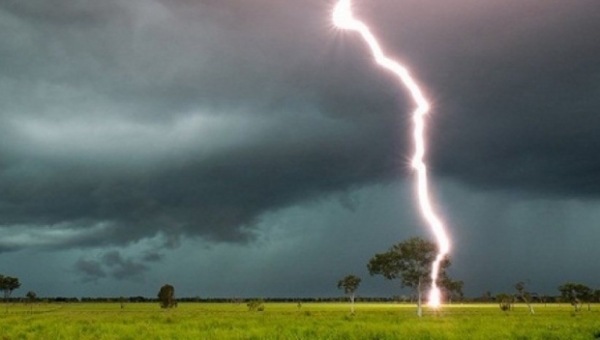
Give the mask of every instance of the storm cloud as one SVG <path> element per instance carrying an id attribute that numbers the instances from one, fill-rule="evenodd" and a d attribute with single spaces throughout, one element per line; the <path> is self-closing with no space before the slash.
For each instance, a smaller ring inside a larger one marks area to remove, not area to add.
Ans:
<path id="1" fill-rule="evenodd" d="M 360 212 L 367 199 L 357 200 L 354 193 L 381 185 L 390 187 L 411 179 L 410 113 L 413 105 L 395 79 L 374 65 L 364 44 L 354 34 L 334 29 L 329 16 L 333 3 L 311 0 L 288 2 L 268 0 L 245 1 L 71 0 L 57 2 L 7 0 L 0 9 L 0 107 L 0 251 L 4 254 L 21 250 L 60 251 L 98 250 L 94 258 L 80 255 L 68 267 L 89 283 L 102 279 L 142 279 L 155 263 L 160 263 L 185 242 L 246 247 L 262 242 L 269 217 L 320 202 L 340 201 L 339 217 Z M 591 210 L 600 195 L 599 177 L 600 71 L 596 64 L 600 49 L 596 36 L 600 29 L 600 8 L 596 0 L 564 1 L 413 1 L 355 1 L 356 10 L 382 40 L 388 54 L 401 58 L 424 86 L 434 108 L 427 120 L 430 171 L 443 208 L 446 192 L 487 196 L 494 206 L 479 207 L 485 215 L 454 202 L 459 212 L 444 208 L 451 220 L 469 224 L 469 218 L 481 221 L 492 218 L 497 207 L 506 215 L 517 207 L 502 209 L 502 202 L 534 203 L 581 202 Z M 475 233 L 455 227 L 464 238 L 481 241 L 498 230 L 512 230 L 521 211 Z M 118 250 L 133 246 L 140 253 L 125 256 Z M 323 247 L 336 239 L 324 231 Z M 415 206 L 406 204 L 398 208 L 407 212 Z M 476 277 L 472 272 L 458 270 L 463 276 Z M 470 256 L 459 251 L 458 258 Z"/>
<path id="2" fill-rule="evenodd" d="M 293 10 L 282 6 L 276 10 L 266 3 L 256 2 L 274 16 L 267 22 L 260 21 L 261 11 L 239 5 L 177 4 L 168 9 L 155 2 L 146 11 L 157 11 L 154 16 L 139 7 L 123 9 L 121 3 L 110 3 L 99 9 L 78 3 L 63 3 L 64 9 L 53 9 L 46 18 L 38 7 L 14 2 L 6 8 L 4 15 L 11 19 L 12 29 L 25 32 L 22 45 L 7 47 L 8 54 L 22 54 L 21 58 L 9 58 L 14 65 L 5 66 L 17 75 L 4 82 L 6 102 L 4 145 L 2 225 L 42 226 L 67 231 L 74 229 L 90 230 L 88 239 L 65 237 L 64 244 L 126 243 L 155 233 L 197 235 L 217 240 L 245 241 L 254 222 L 264 212 L 355 186 L 390 178 L 397 167 L 393 121 L 393 99 L 378 100 L 377 90 L 333 89 L 323 95 L 310 83 L 321 83 L 304 72 L 317 75 L 336 60 L 313 57 L 327 45 L 323 38 L 311 42 L 317 31 L 296 14 L 286 29 L 276 29 Z M 345 67 L 327 76 L 342 77 Z M 365 109 L 378 114 L 362 114 Z"/>

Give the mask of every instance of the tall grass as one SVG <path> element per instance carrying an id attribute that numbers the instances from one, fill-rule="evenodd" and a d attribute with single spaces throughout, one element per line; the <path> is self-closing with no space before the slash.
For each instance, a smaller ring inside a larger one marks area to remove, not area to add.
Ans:
<path id="1" fill-rule="evenodd" d="M 589 339 L 600 338 L 600 306 L 594 306 L 591 311 L 572 312 L 571 306 L 536 306 L 536 314 L 531 316 L 525 306 L 517 306 L 512 312 L 502 312 L 497 305 L 457 305 L 444 307 L 439 312 L 429 311 L 421 318 L 416 318 L 414 306 L 394 304 L 356 304 L 356 315 L 350 315 L 348 304 L 303 304 L 299 310 L 296 304 L 266 303 L 263 312 L 250 312 L 245 305 L 225 304 L 180 303 L 177 309 L 162 311 L 157 304 L 129 303 L 122 310 L 118 304 L 77 303 L 73 304 L 37 304 L 30 313 L 29 306 L 15 304 L 9 307 L 9 313 L 0 313 L 0 340 L 27 339 L 251 339 L 545 339 Z"/>

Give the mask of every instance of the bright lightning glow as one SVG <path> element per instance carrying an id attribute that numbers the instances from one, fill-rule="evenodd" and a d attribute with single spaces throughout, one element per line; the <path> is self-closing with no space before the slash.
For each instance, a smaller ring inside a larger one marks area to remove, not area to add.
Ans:
<path id="1" fill-rule="evenodd" d="M 425 140 L 424 136 L 425 128 L 424 117 L 429 110 L 430 106 L 416 82 L 410 75 L 407 69 L 397 62 L 385 56 L 378 42 L 369 29 L 364 23 L 355 19 L 352 15 L 351 0 L 339 0 L 333 12 L 333 20 L 335 25 L 343 29 L 357 31 L 369 46 L 377 64 L 394 73 L 400 80 L 403 86 L 407 88 L 416 104 L 416 108 L 413 114 L 414 128 L 413 132 L 414 146 L 414 155 L 411 163 L 417 174 L 417 188 L 419 205 L 424 218 L 430 227 L 437 241 L 438 251 L 436 258 L 432 265 L 431 276 L 432 284 L 428 302 L 431 307 L 438 308 L 441 303 L 441 294 L 437 282 L 441 262 L 450 251 L 450 242 L 444 226 L 433 210 L 429 197 L 428 190 L 427 168 L 424 162 L 425 150 Z"/>

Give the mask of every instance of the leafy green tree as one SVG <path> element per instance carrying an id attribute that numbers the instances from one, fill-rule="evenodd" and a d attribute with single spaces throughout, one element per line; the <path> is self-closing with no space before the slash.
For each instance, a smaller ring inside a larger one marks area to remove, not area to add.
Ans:
<path id="1" fill-rule="evenodd" d="M 590 302 L 593 297 L 593 290 L 584 284 L 569 282 L 558 287 L 558 289 L 561 293 L 562 298 L 566 301 L 570 302 L 574 307 L 576 312 L 581 310 L 581 307 L 584 302 L 587 302 L 588 306 L 588 310 L 590 310 Z"/>
<path id="2" fill-rule="evenodd" d="M 534 314 L 534 310 L 532 305 L 531 304 L 531 293 L 525 290 L 526 283 L 521 281 L 515 284 L 515 289 L 517 290 L 518 294 L 521 298 L 527 305 L 529 309 L 531 314 Z"/>
<path id="3" fill-rule="evenodd" d="M 30 306 L 30 313 L 32 313 L 33 305 L 37 299 L 37 296 L 35 292 L 33 291 L 28 291 L 26 295 L 27 298 Z"/>
<path id="4" fill-rule="evenodd" d="M 169 284 L 164 284 L 160 289 L 158 295 L 158 300 L 159 298 L 161 308 L 165 308 L 166 309 L 174 307 L 176 304 L 174 297 L 174 288 L 173 286 Z"/>
<path id="5" fill-rule="evenodd" d="M 338 289 L 344 289 L 345 294 L 349 295 L 351 303 L 351 313 L 354 314 L 354 309 L 355 293 L 361 281 L 360 277 L 353 275 L 348 275 L 339 281 L 337 285 Z"/>
<path id="6" fill-rule="evenodd" d="M 454 280 L 450 279 L 447 275 L 444 275 L 440 281 L 440 286 L 442 290 L 447 297 L 450 304 L 454 300 L 459 300 L 464 297 L 463 288 L 465 283 L 461 280 Z"/>
<path id="7" fill-rule="evenodd" d="M 594 297 L 594 290 L 589 287 L 585 285 L 581 284 L 580 284 L 578 288 L 579 297 L 582 302 L 587 304 L 588 310 L 589 312 L 591 309 L 591 303 Z"/>
<path id="8" fill-rule="evenodd" d="M 21 285 L 18 278 L 14 277 L 0 275 L 0 290 L 3 290 L 4 300 L 6 304 L 6 310 L 8 313 L 8 301 L 12 292 L 16 289 L 18 289 Z"/>
<path id="9" fill-rule="evenodd" d="M 370 275 L 380 275 L 389 280 L 400 279 L 401 287 L 408 287 L 414 289 L 417 294 L 417 316 L 422 317 L 422 295 L 424 287 L 429 286 L 430 284 L 431 265 L 434 261 L 437 255 L 437 246 L 432 242 L 418 237 L 414 237 L 394 245 L 385 253 L 376 254 L 369 262 L 367 266 Z M 450 260 L 446 257 L 440 264 L 440 282 L 444 281 L 445 271 L 450 265 Z"/>
<path id="10" fill-rule="evenodd" d="M 33 291 L 28 291 L 26 295 L 27 298 L 30 303 L 32 303 L 36 301 L 37 300 L 37 296 L 35 292 Z"/>

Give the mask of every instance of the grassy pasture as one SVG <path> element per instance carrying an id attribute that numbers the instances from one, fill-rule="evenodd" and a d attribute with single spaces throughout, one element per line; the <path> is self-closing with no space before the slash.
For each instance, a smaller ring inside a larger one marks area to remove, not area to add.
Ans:
<path id="1" fill-rule="evenodd" d="M 30 306 L 13 303 L 5 314 L 4 305 L 0 305 L 0 340 L 29 339 L 541 339 L 600 339 L 600 305 L 592 305 L 592 311 L 573 312 L 570 305 L 535 305 L 536 315 L 529 315 L 525 305 L 517 305 L 513 311 L 504 314 L 495 304 L 483 305 L 459 305 L 445 306 L 438 313 L 427 309 L 424 317 L 420 319 L 415 316 L 415 306 L 400 304 L 379 304 L 357 303 L 355 316 L 349 315 L 349 304 L 333 303 L 304 303 L 299 311 L 294 303 L 266 303 L 264 312 L 249 312 L 247 306 L 224 303 L 180 303 L 178 308 L 169 311 L 161 310 L 156 303 L 128 303 L 123 310 L 118 303 L 76 303 L 72 304 L 36 304 L 30 313 Z"/>

